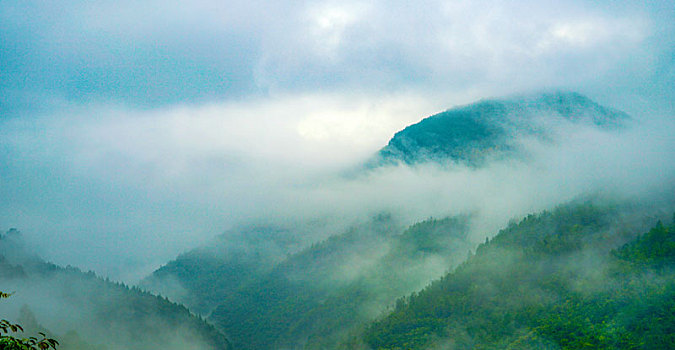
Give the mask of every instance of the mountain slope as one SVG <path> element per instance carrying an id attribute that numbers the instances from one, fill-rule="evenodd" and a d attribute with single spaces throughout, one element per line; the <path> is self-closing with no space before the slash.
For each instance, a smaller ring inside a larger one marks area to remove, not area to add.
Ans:
<path id="1" fill-rule="evenodd" d="M 226 255 L 221 260 L 222 264 L 193 270 L 190 266 L 198 266 L 201 256 L 188 253 L 189 259 L 180 258 L 169 264 L 171 271 L 193 271 L 195 275 L 183 274 L 180 282 L 205 289 L 211 286 L 200 281 L 213 280 L 213 300 L 220 300 L 208 319 L 223 330 L 237 347 L 249 349 L 296 348 L 333 348 L 351 332 L 372 319 L 401 295 L 417 290 L 461 261 L 472 246 L 467 237 L 469 217 L 458 217 L 439 220 L 429 219 L 405 229 L 388 215 L 380 215 L 367 222 L 353 226 L 346 231 L 288 256 L 269 270 L 261 269 L 242 278 L 234 278 L 229 274 L 217 275 L 210 272 L 234 270 L 235 259 L 231 259 Z"/>
<path id="2" fill-rule="evenodd" d="M 441 162 L 453 161 L 475 165 L 479 164 L 487 157 L 497 157 L 515 154 L 518 148 L 516 137 L 525 136 L 547 137 L 552 126 L 560 121 L 606 129 L 622 125 L 629 117 L 624 113 L 599 105 L 586 97 L 576 93 L 557 92 L 510 99 L 484 100 L 465 106 L 454 108 L 427 118 L 398 132 L 370 163 L 370 165 L 392 164 L 397 163 L 414 164 L 428 161 Z"/>
<path id="3" fill-rule="evenodd" d="M 293 235 L 294 232 L 282 227 L 260 225 L 234 230 L 214 238 L 209 244 L 184 253 L 155 271 L 141 282 L 142 287 L 165 295 L 186 305 L 192 310 L 203 315 L 209 314 L 215 306 L 222 302 L 223 297 L 234 292 L 240 285 L 269 271 L 289 254 L 299 249 L 298 237 Z"/>
<path id="4" fill-rule="evenodd" d="M 155 290 L 177 290 L 176 299 L 197 310 L 224 331 L 237 346 L 250 349 L 303 348 L 334 348 L 392 305 L 398 297 L 420 289 L 461 262 L 475 245 L 467 238 L 468 217 L 453 217 L 441 220 L 430 220 L 405 228 L 386 217 L 379 217 L 299 251 L 288 247 L 298 247 L 293 238 L 301 237 L 288 230 L 254 230 L 229 242 L 224 235 L 209 245 L 184 254 L 155 272 L 144 284 Z M 401 162 L 412 164 L 427 161 L 465 161 L 471 164 L 479 164 L 490 157 L 515 154 L 518 150 L 517 136 L 526 135 L 544 139 L 553 135 L 553 126 L 558 125 L 611 129 L 621 126 L 629 117 L 623 113 L 605 108 L 578 94 L 570 93 L 553 93 L 516 99 L 485 101 L 451 110 L 425 120 L 398 133 L 380 153 L 378 163 Z M 550 223 L 549 230 L 562 225 Z M 582 219 L 564 217 L 571 222 Z M 578 225 L 591 225 L 583 220 Z M 251 237 L 264 237 L 251 242 Z"/>
<path id="5" fill-rule="evenodd" d="M 140 290 L 99 278 L 92 272 L 85 273 L 73 267 L 63 268 L 43 261 L 28 251 L 16 230 L 11 230 L 5 235 L 0 236 L 0 283 L 4 289 L 14 292 L 11 299 L 0 305 L 3 317 L 18 313 L 33 320 L 23 326 L 36 325 L 38 319 L 42 325 L 37 331 L 52 330 L 63 344 L 58 348 L 63 350 L 84 348 L 85 342 L 110 349 L 223 349 L 231 349 L 228 339 L 208 323 L 192 314 L 183 306 Z"/>
<path id="6" fill-rule="evenodd" d="M 576 349 L 583 348 L 606 349 L 662 349 L 675 347 L 675 261 L 674 256 L 675 226 L 665 227 L 659 223 L 648 233 L 616 250 L 609 249 L 621 234 L 609 224 L 618 220 L 616 211 L 586 205 L 561 207 L 553 211 L 529 216 L 517 224 L 509 226 L 488 242 L 478 247 L 475 255 L 452 272 L 423 290 L 399 301 L 394 311 L 366 328 L 363 339 L 372 349 L 420 349 L 435 348 L 472 349 Z"/>
<path id="7" fill-rule="evenodd" d="M 212 314 L 210 319 L 230 335 L 235 343 L 251 349 L 296 348 L 332 348 L 352 330 L 370 320 L 399 296 L 418 289 L 464 257 L 471 245 L 467 240 L 466 218 L 432 219 L 417 224 L 400 233 L 393 229 L 388 218 L 381 216 L 368 225 L 356 227 L 342 235 L 336 236 L 290 257 L 267 275 L 243 287 L 235 294 L 226 297 L 225 301 Z"/>

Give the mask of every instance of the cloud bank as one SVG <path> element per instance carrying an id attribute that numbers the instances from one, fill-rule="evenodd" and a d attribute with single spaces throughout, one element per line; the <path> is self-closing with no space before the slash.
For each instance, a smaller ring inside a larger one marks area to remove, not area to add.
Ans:
<path id="1" fill-rule="evenodd" d="M 643 4 L 627 1 L 606 5 L 585 1 L 529 1 L 514 3 L 492 0 L 476 1 L 428 1 L 418 5 L 402 1 L 337 1 L 295 2 L 221 1 L 167 2 L 102 1 L 92 4 L 85 1 L 46 3 L 39 1 L 4 1 L 0 6 L 1 48 L 3 110 L 14 113 L 33 108 L 34 98 L 73 101 L 102 101 L 148 107 L 164 106 L 179 103 L 200 103 L 284 93 L 359 91 L 365 93 L 419 91 L 444 96 L 471 93 L 473 98 L 554 86 L 604 91 L 609 88 L 615 95 L 628 85 L 641 94 L 658 94 L 663 102 L 673 94 L 665 90 L 673 80 L 672 57 L 673 17 L 670 1 L 655 1 Z"/>
<path id="2" fill-rule="evenodd" d="M 107 108 L 76 110 L 61 118 L 13 119 L 2 124 L 3 166 L 0 211 L 4 224 L 21 228 L 37 247 L 54 261 L 88 268 L 131 281 L 177 255 L 240 223 L 277 223 L 286 225 L 325 218 L 346 225 L 382 212 L 392 212 L 411 223 L 431 216 L 470 214 L 478 217 L 477 240 L 493 233 L 511 218 L 547 208 L 589 192 L 605 191 L 630 196 L 659 192 L 673 187 L 673 122 L 651 119 L 636 122 L 630 129 L 617 132 L 603 131 L 574 124 L 552 125 L 556 141 L 520 140 L 528 155 L 522 159 L 496 161 L 481 169 L 432 165 L 387 167 L 353 177 L 340 176 L 341 171 L 357 165 L 384 143 L 352 138 L 344 135 L 371 132 L 373 139 L 386 139 L 387 127 L 348 123 L 347 132 L 339 126 L 342 120 L 322 113 L 326 106 L 362 121 L 364 112 L 373 120 L 399 114 L 404 120 L 409 110 L 406 103 L 389 102 L 379 109 L 365 102 L 357 108 L 326 98 L 275 101 L 269 105 L 217 105 L 135 113 Z M 309 243 L 323 236 L 319 233 L 305 237 Z"/>
<path id="3" fill-rule="evenodd" d="M 584 1 L 509 2 L 487 1 L 431 1 L 420 4 L 376 1 L 260 2 L 256 1 L 136 2 L 128 1 L 0 2 L 0 177 L 0 228 L 19 227 L 47 258 L 131 282 L 176 255 L 241 222 L 303 220 L 329 215 L 343 222 L 385 210 L 405 214 L 409 220 L 450 213 L 479 211 L 495 219 L 475 231 L 488 233 L 513 215 L 524 214 L 597 187 L 649 192 L 669 183 L 672 170 L 672 126 L 674 91 L 673 15 L 671 2 L 614 2 L 610 6 Z M 391 168 L 352 180 L 335 175 L 358 164 L 382 146 L 398 130 L 438 111 L 476 99 L 553 88 L 576 90 L 610 106 L 625 110 L 639 121 L 632 131 L 615 136 L 588 130 L 560 137 L 567 142 L 558 145 L 530 144 L 531 163 L 502 162 L 485 169 Z"/>

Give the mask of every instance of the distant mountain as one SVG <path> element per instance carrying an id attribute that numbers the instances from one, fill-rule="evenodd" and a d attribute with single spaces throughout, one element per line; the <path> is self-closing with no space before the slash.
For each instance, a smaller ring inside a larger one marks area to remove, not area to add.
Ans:
<path id="1" fill-rule="evenodd" d="M 412 226 L 403 232 L 398 231 L 387 216 L 380 216 L 370 223 L 354 227 L 343 234 L 335 236 L 289 257 L 267 274 L 244 285 L 234 294 L 225 296 L 224 302 L 214 310 L 209 319 L 222 328 L 231 338 L 234 344 L 245 349 L 270 349 L 289 348 L 324 349 L 333 348 L 358 326 L 371 320 L 401 295 L 417 290 L 463 259 L 472 245 L 467 238 L 467 219 L 462 217 L 439 220 L 430 219 Z"/>
<path id="2" fill-rule="evenodd" d="M 261 258 L 273 245 L 271 237 L 258 231 L 271 240 L 267 244 L 260 239 L 259 246 L 245 244 L 249 248 L 204 247 L 185 254 L 155 272 L 145 283 L 174 281 L 174 287 L 185 292 L 181 300 L 199 301 L 200 297 L 208 299 L 210 305 L 216 304 L 208 319 L 225 332 L 237 348 L 248 349 L 304 348 L 313 349 L 333 348 L 361 325 L 370 321 L 401 296 L 419 289 L 464 259 L 473 245 L 468 238 L 468 218 L 463 216 L 439 220 L 429 219 L 406 228 L 387 215 L 380 215 L 367 222 L 353 226 L 346 231 L 294 253 L 289 254 L 280 260 Z M 270 235 L 286 233 L 276 231 Z"/>
<path id="3" fill-rule="evenodd" d="M 351 226 L 345 231 L 322 236 L 328 239 L 308 244 L 293 229 L 268 226 L 251 227 L 219 236 L 209 244 L 181 255 L 156 271 L 142 283 L 145 287 L 165 293 L 197 310 L 226 334 L 235 347 L 246 349 L 355 349 L 452 347 L 465 348 L 544 348 L 563 344 L 540 326 L 563 327 L 549 318 L 561 305 L 555 303 L 570 297 L 572 287 L 586 266 L 602 274 L 603 281 L 624 283 L 607 275 L 607 270 L 618 266 L 607 262 L 617 256 L 610 251 L 635 237 L 635 228 L 646 227 L 627 218 L 616 206 L 573 203 L 514 222 L 471 254 L 478 244 L 469 237 L 470 216 L 455 216 L 442 219 L 429 219 L 410 226 L 401 224 L 389 215 L 381 215 Z M 433 116 L 398 133 L 370 164 L 376 166 L 395 163 L 460 162 L 477 166 L 490 158 L 514 156 L 519 152 L 518 136 L 552 139 L 558 127 L 587 127 L 608 130 L 620 128 L 629 118 L 626 114 L 601 106 L 581 95 L 573 93 L 553 93 L 511 99 L 482 101 Z M 521 304 L 520 296 L 533 299 L 530 304 Z M 631 207 L 629 216 L 638 217 L 638 209 Z M 490 327 L 490 334 L 481 334 L 481 327 Z M 321 235 L 316 232 L 305 236 L 315 238 Z M 529 295 L 528 287 L 537 292 Z M 463 318 L 473 323 L 464 325 Z"/>
<path id="4" fill-rule="evenodd" d="M 13 292 L 13 296 L 0 302 L 0 313 L 4 319 L 12 319 L 11 314 L 17 314 L 28 334 L 36 334 L 41 330 L 61 342 L 60 350 L 108 349 L 150 350 L 155 349 L 231 350 L 229 340 L 211 325 L 181 305 L 171 302 L 164 297 L 152 295 L 139 289 L 102 279 L 91 272 L 86 273 L 72 267 L 65 268 L 45 262 L 31 252 L 30 247 L 26 247 L 18 231 L 12 230 L 0 236 L 0 285 L 3 291 Z"/>
<path id="5" fill-rule="evenodd" d="M 427 162 L 458 162 L 477 166 L 488 157 L 501 157 L 511 155 L 518 150 L 517 136 L 535 136 L 546 137 L 550 135 L 551 127 L 561 121 L 607 129 L 615 128 L 624 124 L 630 117 L 623 112 L 599 105 L 586 97 L 577 93 L 569 92 L 555 92 L 508 99 L 483 100 L 469 105 L 454 108 L 427 118 L 396 133 L 386 146 L 367 164 L 372 167 L 380 165 L 401 163 L 412 164 Z"/>
<path id="6" fill-rule="evenodd" d="M 285 227 L 269 225 L 256 225 L 237 228 L 216 237 L 207 244 L 182 254 L 158 269 L 139 283 L 141 287 L 167 296 L 186 305 L 192 310 L 202 315 L 207 315 L 220 304 L 225 296 L 235 292 L 239 286 L 268 272 L 290 254 L 299 251 L 304 244 L 295 231 Z"/>

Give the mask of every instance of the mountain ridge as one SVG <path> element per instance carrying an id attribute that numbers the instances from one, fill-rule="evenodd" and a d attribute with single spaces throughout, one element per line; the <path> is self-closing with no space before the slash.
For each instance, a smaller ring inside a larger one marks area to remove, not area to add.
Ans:
<path id="1" fill-rule="evenodd" d="M 411 165 L 428 162 L 444 163 L 454 162 L 472 165 L 481 165 L 489 157 L 511 157 L 518 151 L 517 136 L 545 136 L 552 123 L 563 121 L 609 130 L 623 126 L 630 116 L 622 111 L 603 106 L 576 92 L 559 92 L 533 94 L 507 98 L 483 99 L 473 103 L 455 107 L 428 117 L 397 132 L 381 150 L 367 163 L 369 167 L 374 167 L 401 163 Z"/>
<path id="2" fill-rule="evenodd" d="M 72 266 L 62 267 L 42 260 L 26 246 L 17 230 L 11 229 L 4 235 L 0 235 L 0 281 L 5 289 L 15 292 L 12 299 L 0 305 L 4 316 L 11 309 L 23 304 L 21 315 L 30 310 L 43 326 L 62 335 L 54 337 L 64 344 L 58 348 L 65 350 L 90 349 L 81 344 L 85 341 L 99 348 L 138 350 L 158 349 L 231 350 L 232 346 L 227 338 L 211 324 L 194 314 L 183 305 L 170 301 L 165 297 L 152 294 L 135 287 L 101 278 L 91 271 L 84 272 Z M 36 331 L 45 331 L 41 325 Z"/>

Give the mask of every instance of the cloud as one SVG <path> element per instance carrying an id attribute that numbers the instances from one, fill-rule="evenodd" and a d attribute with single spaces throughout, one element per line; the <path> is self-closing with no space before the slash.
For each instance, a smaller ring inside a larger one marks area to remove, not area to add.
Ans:
<path id="1" fill-rule="evenodd" d="M 232 226 L 249 222 L 300 225 L 320 219 L 345 225 L 388 211 L 410 223 L 432 216 L 472 214 L 477 218 L 476 237 L 482 239 L 512 218 L 547 208 L 582 194 L 601 190 L 633 196 L 657 192 L 672 185 L 672 124 L 670 120 L 641 119 L 634 129 L 616 135 L 576 126 L 554 125 L 563 143 L 544 143 L 534 140 L 521 140 L 530 154 L 529 160 L 499 161 L 482 168 L 424 166 L 385 168 L 353 178 L 343 178 L 338 173 L 357 165 L 382 146 L 395 131 L 437 108 L 416 95 L 350 98 L 339 95 L 295 95 L 277 99 L 141 110 L 105 105 L 75 106 L 59 115 L 4 120 L 0 125 L 1 209 L 2 224 L 20 228 L 49 259 L 62 264 L 71 264 L 133 282 L 179 253 L 203 243 Z M 320 233 L 303 238 L 309 243 L 324 236 Z"/>
<path id="2" fill-rule="evenodd" d="M 486 0 L 420 3 L 371 1 L 268 2 L 250 1 L 137 2 L 133 1 L 0 2 L 0 215 L 1 225 L 17 226 L 33 238 L 49 258 L 131 281 L 176 254 L 199 244 L 236 223 L 249 220 L 316 217 L 329 214 L 348 219 L 385 209 L 407 213 L 411 218 L 481 208 L 487 197 L 498 222 L 510 213 L 531 211 L 598 184 L 582 149 L 567 148 L 568 160 L 535 153 L 537 159 L 560 160 L 560 164 L 541 165 L 546 171 L 526 166 L 535 176 L 502 163 L 485 171 L 394 168 L 349 182 L 334 174 L 358 163 L 387 142 L 394 132 L 433 113 L 481 98 L 558 87 L 576 90 L 636 115 L 644 114 L 667 123 L 673 114 L 673 22 L 670 2 L 596 4 L 587 1 L 510 3 Z M 634 151 L 654 152 L 654 158 L 670 156 L 654 145 L 655 149 L 623 148 L 625 155 L 594 159 L 605 166 L 600 178 L 622 189 L 633 183 L 656 184 L 665 179 L 632 177 L 624 169 L 634 169 L 640 158 Z M 654 135 L 665 138 L 657 128 L 641 137 L 662 146 Z M 654 160 L 650 174 L 671 174 Z M 562 186 L 567 192 L 542 191 L 547 186 Z M 642 145 L 636 135 L 627 145 Z"/>
<path id="3" fill-rule="evenodd" d="M 0 60 L 4 77 L 0 85 L 4 95 L 13 97 L 2 101 L 5 111 L 31 107 L 35 97 L 64 99 L 75 103 L 106 102 L 135 106 L 154 107 L 185 103 L 207 103 L 279 94 L 346 91 L 402 93 L 412 90 L 422 93 L 481 91 L 484 96 L 552 86 L 575 87 L 604 82 L 632 71 L 632 83 L 647 87 L 653 71 L 672 58 L 667 45 L 656 45 L 655 39 L 672 41 L 672 18 L 663 15 L 662 2 L 646 4 L 616 3 L 610 8 L 582 1 L 505 3 L 498 0 L 429 2 L 422 4 L 377 1 L 263 2 L 230 1 L 162 2 L 102 1 L 95 5 L 80 1 L 68 1 L 57 4 L 31 1 L 0 3 L 3 56 Z"/>
<path id="4" fill-rule="evenodd" d="M 346 97 L 338 95 L 300 95 L 275 99 L 141 110 L 109 105 L 72 106 L 56 114 L 0 121 L 0 147 L 4 150 L 0 159 L 1 194 L 0 211 L 3 224 L 21 228 L 50 259 L 94 269 L 100 273 L 139 279 L 138 268 L 144 273 L 181 252 L 197 245 L 237 223 L 262 216 L 281 217 L 276 207 L 293 188 L 335 173 L 369 156 L 398 129 L 432 110 L 419 96 L 394 96 L 387 98 Z"/>

